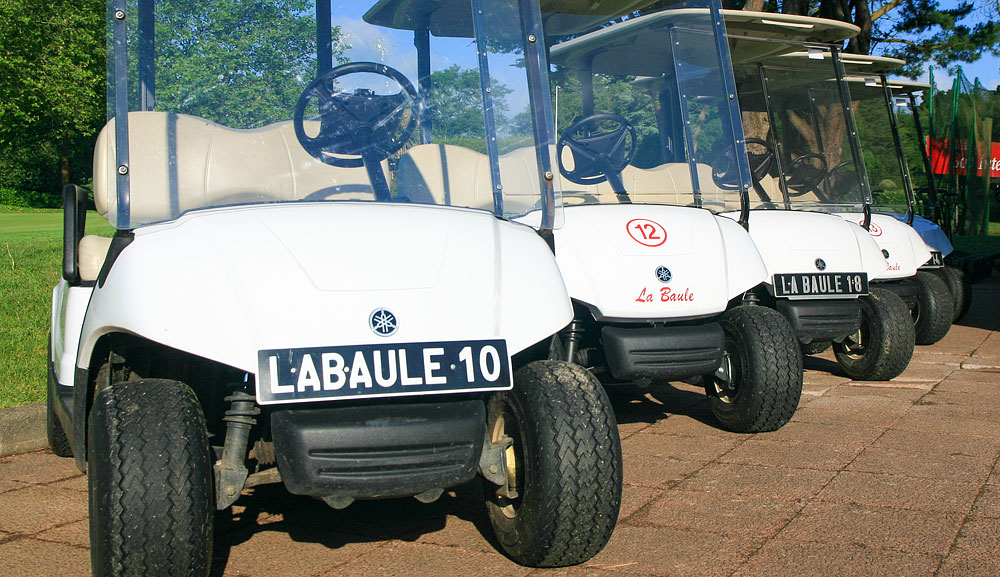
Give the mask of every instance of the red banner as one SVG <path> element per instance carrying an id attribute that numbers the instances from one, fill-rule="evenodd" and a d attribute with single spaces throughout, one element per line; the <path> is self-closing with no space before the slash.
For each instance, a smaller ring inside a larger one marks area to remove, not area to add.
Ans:
<path id="1" fill-rule="evenodd" d="M 929 147 L 932 169 L 935 175 L 945 175 L 950 173 L 952 146 L 949 138 L 933 138 L 927 137 Z M 976 176 L 982 176 L 988 162 L 991 177 L 1000 177 L 1000 143 L 992 141 L 990 158 L 988 160 L 984 155 L 980 155 L 980 160 Z M 957 140 L 955 148 L 955 173 L 959 175 L 965 175 L 969 157 L 968 143 L 964 140 Z"/>

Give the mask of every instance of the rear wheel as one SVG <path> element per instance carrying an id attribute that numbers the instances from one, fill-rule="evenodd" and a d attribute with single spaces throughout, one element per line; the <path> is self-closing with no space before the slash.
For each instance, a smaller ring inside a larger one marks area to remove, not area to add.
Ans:
<path id="1" fill-rule="evenodd" d="M 901 374 L 908 364 L 912 355 L 915 338 L 915 329 L 907 306 L 899 296 L 888 290 L 880 288 L 872 288 L 869 296 L 860 297 L 862 316 L 859 331 L 834 346 L 835 355 L 840 366 L 852 379 L 862 381 L 875 381 L 888 380 Z"/>
<path id="2" fill-rule="evenodd" d="M 952 296 L 954 307 L 953 323 L 957 322 L 963 318 L 968 312 L 971 305 L 972 297 L 972 287 L 962 270 L 956 267 L 950 266 L 945 267 L 933 270 L 934 274 L 944 282 L 948 288 Z"/>
<path id="3" fill-rule="evenodd" d="M 126 575 L 207 575 L 210 569 L 214 515 L 213 488 L 208 441 L 203 413 L 196 396 L 190 388 L 176 381 L 147 379 L 121 383 L 101 390 L 96 397 L 89 422 L 88 473 L 92 570 L 95 576 Z"/>
<path id="4" fill-rule="evenodd" d="M 725 333 L 725 354 L 722 367 L 712 375 L 707 375 L 704 380 L 712 412 L 724 427 L 734 432 L 751 433 L 777 430 L 791 419 L 800 401 L 803 378 L 802 359 L 798 342 L 790 325 L 783 315 L 767 307 L 746 305 L 731 309 L 724 314 L 721 323 Z"/>
<path id="5" fill-rule="evenodd" d="M 915 343 L 919 345 L 930 345 L 939 341 L 948 333 L 954 317 L 954 306 L 951 294 L 946 284 L 934 274 L 924 271 L 920 271 L 911 279 L 917 288 L 917 306 L 913 313 L 915 328 Z"/>
<path id="6" fill-rule="evenodd" d="M 604 390 L 594 376 L 582 367 L 561 361 L 538 361 L 525 366 L 515 373 L 513 390 L 492 394 L 487 409 L 488 433 L 493 443 L 511 440 L 505 455 L 507 479 L 516 496 L 484 480 L 488 514 L 497 537 L 507 554 L 519 564 L 537 567 L 557 567 L 582 563 L 597 554 L 607 542 L 617 522 L 622 490 L 622 465 L 620 439 L 614 414 Z"/>

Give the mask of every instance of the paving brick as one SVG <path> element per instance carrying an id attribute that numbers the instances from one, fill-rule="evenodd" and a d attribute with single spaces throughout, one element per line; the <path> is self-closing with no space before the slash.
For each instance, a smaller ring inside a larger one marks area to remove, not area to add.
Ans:
<path id="1" fill-rule="evenodd" d="M 10 491 L 24 488 L 30 485 L 17 481 L 0 478 L 0 494 Z"/>
<path id="2" fill-rule="evenodd" d="M 840 470 L 853 460 L 863 447 L 851 447 L 795 441 L 771 441 L 759 439 L 750 439 L 719 458 L 719 462 L 744 464 L 829 470 L 834 471 Z"/>
<path id="3" fill-rule="evenodd" d="M 90 575 L 90 558 L 88 550 L 60 543 L 45 542 L 30 538 L 22 538 L 0 544 L 0 559 L 2 559 L 4 577 L 19 577 L 52 576 L 69 577 Z"/>
<path id="4" fill-rule="evenodd" d="M 757 434 L 754 438 L 772 441 L 798 441 L 824 444 L 848 448 L 859 448 L 869 445 L 885 432 L 886 427 L 869 427 L 806 422 L 799 422 L 793 420 L 777 431 Z"/>
<path id="5" fill-rule="evenodd" d="M 663 493 L 663 489 L 652 488 L 630 485 L 626 484 L 623 488 L 623 493 L 619 516 L 619 522 L 627 520 L 638 511 L 653 501 Z"/>
<path id="6" fill-rule="evenodd" d="M 31 537 L 43 541 L 48 541 L 62 543 L 77 547 L 86 548 L 90 548 L 89 529 L 89 520 L 85 519 L 84 520 L 68 523 L 36 533 Z"/>
<path id="7" fill-rule="evenodd" d="M 973 576 L 1000 575 L 1000 559 L 997 555 L 997 543 L 1000 543 L 1000 519 L 987 518 L 969 519 L 963 526 L 955 542 L 954 548 L 942 564 L 940 575 L 955 576 L 962 575 Z"/>
<path id="8" fill-rule="evenodd" d="M 855 471 L 896 474 L 922 478 L 947 479 L 968 482 L 982 482 L 989 473 L 996 455 L 996 448 L 976 437 L 935 433 L 889 430 L 870 447 L 866 448 L 847 469 Z"/>
<path id="9" fill-rule="evenodd" d="M 734 573 L 734 577 L 815 577 L 820 576 L 853 577 L 933 577 L 939 559 L 933 556 L 880 550 L 866 547 L 838 544 L 793 541 L 788 539 L 779 539 L 770 542 L 752 557 L 747 563 Z"/>
<path id="10" fill-rule="evenodd" d="M 571 567 L 538 569 L 529 573 L 527 577 L 625 577 L 643 575 L 637 562 L 624 563 L 617 565 L 596 564 L 589 562 L 585 564 Z"/>
<path id="11" fill-rule="evenodd" d="M 988 411 L 981 408 L 950 404 L 917 404 L 892 424 L 892 429 L 918 432 L 956 434 L 966 436 L 982 437 L 989 440 L 986 442 L 1000 449 L 1000 420 L 993 420 Z"/>
<path id="12" fill-rule="evenodd" d="M 850 503 L 833 503 L 815 502 L 806 506 L 801 512 L 783 531 L 781 536 L 796 540 L 836 544 L 848 544 L 871 548 L 922 554 L 943 556 L 947 553 L 962 521 L 962 515 L 955 513 L 936 513 L 887 508 L 872 507 Z"/>
<path id="13" fill-rule="evenodd" d="M 86 494 L 43 486 L 30 486 L 22 489 L 0 494 L 0 529 L 8 532 L 29 534 L 69 522 L 86 519 L 88 515 L 88 507 Z"/>
<path id="14" fill-rule="evenodd" d="M 213 570 L 217 572 L 224 570 L 226 574 L 239 575 L 266 576 L 279 575 L 288 577 L 317 575 L 350 562 L 359 556 L 385 546 L 386 542 L 363 539 L 326 528 L 316 527 L 308 528 L 281 522 L 261 527 L 246 527 L 216 539 L 213 555 Z"/>
<path id="15" fill-rule="evenodd" d="M 705 463 L 689 461 L 684 461 L 667 457 L 660 458 L 637 458 L 625 459 L 623 464 L 624 482 L 633 485 L 664 488 L 669 487 L 686 478 L 706 465 Z"/>
<path id="16" fill-rule="evenodd" d="M 684 491 L 675 489 L 667 491 L 637 515 L 630 520 L 630 524 L 693 531 L 703 531 L 733 536 L 769 536 L 788 523 L 802 507 L 791 501 L 773 499 L 768 496 L 757 496 L 722 494 L 718 492 Z"/>
<path id="17" fill-rule="evenodd" d="M 628 574 L 685 577 L 711 577 L 728 575 L 764 541 L 760 538 L 742 537 L 705 532 L 651 527 L 633 527 L 625 525 L 618 528 L 603 551 L 586 565 L 615 567 L 621 570 L 627 570 Z"/>
<path id="18" fill-rule="evenodd" d="M 677 485 L 677 489 L 713 492 L 724 494 L 754 495 L 769 496 L 775 499 L 798 500 L 809 498 L 817 494 L 835 474 L 834 472 L 806 469 L 713 463 L 700 470 L 695 474 Z"/>
<path id="19" fill-rule="evenodd" d="M 912 403 L 925 396 L 933 387 L 935 383 L 901 383 L 891 382 L 887 383 L 867 382 L 853 382 L 833 388 L 828 394 L 832 397 L 881 397 L 905 401 Z"/>
<path id="20" fill-rule="evenodd" d="M 58 457 L 49 451 L 38 451 L 36 452 L 0 459 L 0 479 L 12 480 L 30 484 L 49 483 L 80 475 L 80 471 L 76 467 L 72 459 Z"/>
<path id="21" fill-rule="evenodd" d="M 908 383 L 929 383 L 936 384 L 954 372 L 957 367 L 947 365 L 921 362 L 913 362 L 912 360 L 904 371 L 890 382 L 899 384 Z"/>
<path id="22" fill-rule="evenodd" d="M 492 577 L 522 577 L 531 573 L 532 569 L 517 565 L 499 553 L 487 554 L 448 547 L 418 543 L 391 542 L 356 558 L 342 566 L 328 570 L 321 574 L 339 577 L 346 575 L 363 575 L 367 577 L 414 575 L 432 575 L 436 577 L 467 577 L 471 575 L 484 575 L 488 574 Z"/>
<path id="23" fill-rule="evenodd" d="M 750 437 L 700 437 L 642 432 L 625 439 L 622 444 L 625 453 L 642 457 L 666 457 L 687 461 L 708 462 L 716 459 L 746 441 Z"/>
<path id="24" fill-rule="evenodd" d="M 826 395 L 800 410 L 793 417 L 793 421 L 868 427 L 889 426 L 912 405 L 909 401 L 872 396 L 852 397 Z"/>
<path id="25" fill-rule="evenodd" d="M 87 493 L 88 491 L 88 483 L 87 476 L 83 474 L 79 474 L 76 476 L 63 480 L 54 482 L 49 484 L 50 487 L 70 490 Z"/>
<path id="26" fill-rule="evenodd" d="M 965 482 L 942 479 L 929 480 L 890 474 L 842 471 L 816 497 L 822 501 L 845 503 L 855 503 L 875 507 L 887 507 L 931 512 L 966 513 L 976 498 L 980 485 L 975 482 Z"/>
<path id="27" fill-rule="evenodd" d="M 971 513 L 975 517 L 1000 518 L 1000 485 L 994 484 L 985 484 L 981 492 L 976 500 Z"/>

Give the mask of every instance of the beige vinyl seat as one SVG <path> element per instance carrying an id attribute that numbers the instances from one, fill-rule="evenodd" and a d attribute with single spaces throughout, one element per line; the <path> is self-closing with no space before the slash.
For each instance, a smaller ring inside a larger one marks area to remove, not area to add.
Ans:
<path id="1" fill-rule="evenodd" d="M 491 210 L 493 206 L 492 184 L 487 155 L 462 147 L 444 144 L 425 144 L 411 148 L 400 158 L 397 171 L 398 193 L 413 202 L 441 204 Z M 689 168 L 687 163 L 667 163 L 651 169 L 627 166 L 621 175 L 632 202 L 687 206 L 695 203 Z M 535 148 L 525 147 L 500 156 L 506 212 L 523 212 L 531 209 L 539 198 Z M 562 198 L 566 205 L 589 204 L 617 204 L 619 199 L 608 182 L 592 185 L 579 185 L 563 179 Z M 721 192 L 713 182 L 710 165 L 697 164 L 699 182 L 705 194 L 715 196 Z"/>
<path id="2" fill-rule="evenodd" d="M 255 129 L 231 129 L 198 117 L 155 111 L 141 111 L 128 114 L 129 130 L 130 215 L 133 225 L 171 220 L 192 209 L 243 203 L 301 200 L 375 200 L 375 195 L 365 168 L 339 168 L 322 163 L 307 153 L 298 143 L 291 120 Z M 94 157 L 94 198 L 97 211 L 107 219 L 117 211 L 116 158 L 114 144 L 115 122 L 113 118 L 98 135 Z M 82 280 L 95 281 L 108 249 L 108 240 L 88 235 L 80 242 L 78 262 Z M 383 172 L 388 173 L 388 163 L 382 162 Z"/>

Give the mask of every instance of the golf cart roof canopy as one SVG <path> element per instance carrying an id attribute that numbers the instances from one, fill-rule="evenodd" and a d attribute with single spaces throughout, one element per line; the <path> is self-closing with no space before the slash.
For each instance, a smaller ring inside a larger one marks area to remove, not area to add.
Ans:
<path id="1" fill-rule="evenodd" d="M 841 52 L 839 55 L 844 67 L 845 73 L 852 75 L 879 74 L 902 67 L 906 61 L 896 58 L 846 53 Z M 794 66 L 798 68 L 806 67 L 821 69 L 827 69 L 830 65 L 831 53 L 827 51 L 806 50 L 780 55 L 770 60 L 766 64 Z"/>
<path id="2" fill-rule="evenodd" d="M 708 8 L 689 8 L 662 11 L 641 16 L 556 45 L 551 49 L 551 62 L 557 65 L 581 68 L 588 66 L 596 73 L 627 74 L 639 76 L 655 76 L 671 68 L 669 29 L 673 26 L 684 26 L 694 19 L 706 17 L 709 13 Z M 801 50 L 803 42 L 832 42 L 855 36 L 861 30 L 854 25 L 833 20 L 799 16 L 722 9 L 734 64 L 754 62 L 777 55 Z"/>
<path id="3" fill-rule="evenodd" d="M 897 79 L 889 79 L 889 86 L 894 94 L 899 95 L 921 94 L 931 88 L 931 84 L 914 81 Z"/>
<path id="4" fill-rule="evenodd" d="M 468 0 L 380 0 L 364 16 L 364 21 L 377 26 L 406 30 L 428 29 L 436 37 L 473 37 L 473 22 Z M 651 4 L 653 0 L 541 0 L 541 10 L 546 34 L 559 35 L 579 33 L 592 29 L 621 15 L 630 13 Z"/>

